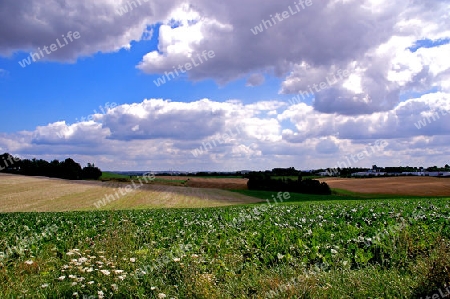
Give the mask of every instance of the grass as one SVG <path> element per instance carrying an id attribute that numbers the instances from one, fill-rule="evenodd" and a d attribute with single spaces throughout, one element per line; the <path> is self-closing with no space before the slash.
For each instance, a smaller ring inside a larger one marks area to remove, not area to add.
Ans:
<path id="1" fill-rule="evenodd" d="M 102 172 L 102 176 L 98 179 L 100 180 L 104 180 L 121 179 L 130 179 L 130 176 L 126 175 L 123 175 L 111 172 Z"/>
<path id="2" fill-rule="evenodd" d="M 341 189 L 332 189 L 332 195 L 318 195 L 310 194 L 290 193 L 290 198 L 287 200 L 283 200 L 283 203 L 296 203 L 322 201 L 351 200 L 381 200 L 386 199 L 390 200 L 395 199 L 420 199 L 425 197 L 415 196 L 394 195 L 384 194 L 371 194 L 352 192 L 347 190 Z M 278 192 L 267 191 L 249 190 L 232 190 L 232 191 L 248 196 L 254 197 L 262 199 L 265 203 L 266 199 L 271 199 L 271 202 L 274 202 L 273 198 L 277 198 Z M 449 197 L 439 197 L 433 196 L 433 198 L 447 198 Z"/>
<path id="3" fill-rule="evenodd" d="M 210 178 L 221 179 L 234 178 L 238 178 L 240 179 L 244 177 L 241 175 L 239 176 L 192 176 L 192 178 Z"/>
<path id="4" fill-rule="evenodd" d="M 353 199 L 356 200 L 360 200 L 361 198 L 351 195 L 342 196 L 340 195 L 316 195 L 310 194 L 290 193 L 290 198 L 287 200 L 283 200 L 284 203 L 306 202 L 323 201 L 341 200 L 344 198 L 347 200 Z M 274 202 L 273 198 L 277 198 L 278 192 L 267 191 L 249 190 L 231 190 L 234 192 L 253 197 L 261 199 L 266 203 L 266 199 L 270 199 L 271 202 Z"/>
<path id="5" fill-rule="evenodd" d="M 297 203 L 306 202 L 323 201 L 350 200 L 381 200 L 386 199 L 390 200 L 395 199 L 420 199 L 425 197 L 421 196 L 407 196 L 403 195 L 381 194 L 375 194 L 359 193 L 346 190 L 342 189 L 332 188 L 332 195 L 318 195 L 310 194 L 290 193 L 290 199 L 282 201 L 285 203 Z M 266 199 L 271 199 L 271 202 L 273 202 L 273 198 L 277 198 L 278 192 L 267 191 L 249 190 L 230 190 L 244 195 L 253 197 L 261 199 L 266 203 Z M 449 199 L 449 196 L 434 196 L 426 198 L 438 198 Z"/>

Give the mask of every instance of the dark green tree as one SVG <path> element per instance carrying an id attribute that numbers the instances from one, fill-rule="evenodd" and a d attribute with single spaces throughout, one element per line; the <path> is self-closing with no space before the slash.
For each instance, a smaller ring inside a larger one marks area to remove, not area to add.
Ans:
<path id="1" fill-rule="evenodd" d="M 71 158 L 67 158 L 64 162 L 61 163 L 62 173 L 62 178 L 67 179 L 73 180 L 77 180 L 82 178 L 82 170 L 81 166 L 72 159 Z"/>
<path id="2" fill-rule="evenodd" d="M 82 169 L 82 178 L 85 179 L 90 179 L 95 180 L 99 179 L 102 175 L 102 171 L 97 167 L 96 168 L 94 164 L 88 163 L 87 166 Z"/>

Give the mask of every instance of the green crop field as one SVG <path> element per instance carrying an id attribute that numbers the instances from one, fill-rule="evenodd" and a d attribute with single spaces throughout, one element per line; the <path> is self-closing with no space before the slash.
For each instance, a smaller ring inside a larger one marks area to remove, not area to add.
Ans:
<path id="1" fill-rule="evenodd" d="M 391 199 L 420 199 L 425 197 L 419 196 L 396 195 L 388 194 L 377 194 L 361 193 L 353 192 L 341 189 L 332 189 L 332 195 L 320 195 L 310 194 L 290 193 L 290 198 L 281 202 L 277 200 L 280 203 L 297 203 L 313 201 L 323 201 L 346 200 L 357 200 L 359 201 L 369 199 L 376 200 Z M 231 190 L 237 193 L 265 200 L 268 199 L 276 198 L 278 192 L 267 191 L 251 190 Z M 437 198 L 450 199 L 448 196 L 432 196 L 432 198 Z"/>
<path id="2" fill-rule="evenodd" d="M 450 258 L 450 201 L 443 198 L 417 199 L 322 201 L 196 209 L 171 209 L 45 213 L 0 213 L 0 298 L 417 298 L 441 288 L 449 281 Z"/>
<path id="3" fill-rule="evenodd" d="M 104 180 L 119 179 L 128 179 L 131 177 L 128 175 L 124 175 L 111 172 L 103 172 L 101 178 L 100 176 L 100 180 Z"/>
<path id="4" fill-rule="evenodd" d="M 210 178 L 223 179 L 238 178 L 239 179 L 244 177 L 241 175 L 232 176 L 230 175 L 231 176 L 221 175 L 223 176 L 218 175 L 216 176 L 194 176 L 197 178 L 208 178 L 208 179 Z"/>

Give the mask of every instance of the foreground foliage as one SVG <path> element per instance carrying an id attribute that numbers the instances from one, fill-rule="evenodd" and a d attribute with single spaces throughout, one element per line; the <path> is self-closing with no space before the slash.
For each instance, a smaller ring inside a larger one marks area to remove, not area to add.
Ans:
<path id="1" fill-rule="evenodd" d="M 20 213 L 0 214 L 0 272 L 1 298 L 115 298 L 233 298 L 412 298 L 431 293 L 449 282 L 450 256 L 450 202 L 446 199 L 399 200 L 326 202 L 203 209 L 97 212 L 48 213 Z"/>

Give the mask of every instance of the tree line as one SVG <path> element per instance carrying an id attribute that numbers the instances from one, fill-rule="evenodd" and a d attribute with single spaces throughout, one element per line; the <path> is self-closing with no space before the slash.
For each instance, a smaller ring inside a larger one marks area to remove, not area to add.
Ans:
<path id="1" fill-rule="evenodd" d="M 446 164 L 442 167 L 434 166 L 428 167 L 402 166 L 396 166 L 378 167 L 377 165 L 373 165 L 371 169 L 364 167 L 351 167 L 339 168 L 341 167 L 330 169 L 331 168 L 325 169 L 319 169 L 313 172 L 315 174 L 320 174 L 321 172 L 325 172 L 332 176 L 339 176 L 345 178 L 353 177 L 352 176 L 353 173 L 362 172 L 366 172 L 370 170 L 377 170 L 385 173 L 385 176 L 390 176 L 394 174 L 400 174 L 404 172 L 416 172 L 420 171 L 435 172 L 445 172 L 450 171 L 450 165 Z"/>
<path id="2" fill-rule="evenodd" d="M 278 191 L 284 191 L 297 193 L 331 195 L 331 190 L 327 183 L 308 178 L 303 180 L 301 172 L 292 167 L 286 169 L 276 168 L 271 171 L 259 172 L 251 172 L 244 176 L 248 178 L 247 186 L 249 190 Z M 297 176 L 297 180 L 287 177 L 282 177 L 285 176 Z M 277 176 L 277 178 L 273 178 L 272 176 Z"/>
<path id="3" fill-rule="evenodd" d="M 0 154 L 0 172 L 4 172 L 32 176 L 42 176 L 66 179 L 70 180 L 93 179 L 95 180 L 101 177 L 102 171 L 97 167 L 94 164 L 88 163 L 87 166 L 82 168 L 81 165 L 70 158 L 65 159 L 64 161 L 54 160 L 50 162 L 42 159 L 21 159 L 13 156 L 8 153 Z"/>

